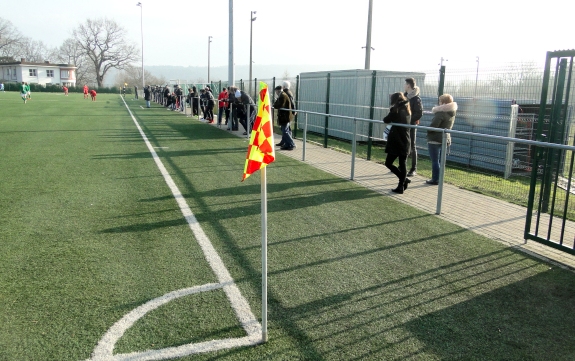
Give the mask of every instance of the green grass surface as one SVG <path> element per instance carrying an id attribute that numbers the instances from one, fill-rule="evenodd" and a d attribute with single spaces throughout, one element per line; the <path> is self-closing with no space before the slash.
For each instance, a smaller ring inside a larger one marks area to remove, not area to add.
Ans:
<path id="1" fill-rule="evenodd" d="M 268 167 L 269 307 L 269 342 L 261 345 L 186 357 L 182 360 L 572 360 L 575 350 L 575 276 L 430 215 L 279 154 L 276 162 Z M 98 95 L 98 102 L 83 101 L 82 95 L 33 94 L 33 100 L 24 106 L 16 93 L 0 94 L 0 245 L 0 360 L 86 360 L 104 333 L 125 314 L 152 299 L 178 289 L 217 281 L 118 95 Z M 257 174 L 240 184 L 248 141 L 157 106 L 142 110 L 143 101 L 127 100 L 133 112 L 256 315 L 260 318 L 260 186 Z M 128 330 L 116 346 L 116 352 L 131 352 L 244 335 L 223 291 L 217 290 L 177 299 L 149 313 Z"/>

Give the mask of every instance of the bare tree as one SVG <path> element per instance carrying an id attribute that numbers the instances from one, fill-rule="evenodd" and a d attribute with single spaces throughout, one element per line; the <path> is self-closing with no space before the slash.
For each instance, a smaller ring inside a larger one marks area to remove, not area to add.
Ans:
<path id="1" fill-rule="evenodd" d="M 15 50 L 19 48 L 20 45 L 24 38 L 22 34 L 16 29 L 10 21 L 0 18 L 0 56 L 8 60 L 13 61 L 17 55 Z"/>
<path id="2" fill-rule="evenodd" d="M 142 71 L 141 67 L 137 66 L 129 65 L 124 68 L 123 71 L 119 72 L 116 77 L 116 83 L 122 84 L 126 83 L 131 85 L 135 85 L 139 86 L 142 82 Z M 166 80 L 165 77 L 157 77 L 151 74 L 149 71 L 145 70 L 145 79 L 147 84 L 152 84 L 159 85 L 166 84 Z"/>
<path id="3" fill-rule="evenodd" d="M 88 19 L 84 24 L 80 24 L 77 28 L 73 30 L 73 35 L 83 53 L 89 58 L 94 70 L 98 86 L 101 87 L 106 74 L 112 67 L 121 70 L 131 63 L 137 61 L 139 56 L 139 52 L 136 45 L 127 41 L 126 36 L 126 30 L 112 20 L 104 18 L 94 20 Z"/>
<path id="4" fill-rule="evenodd" d="M 91 61 L 83 51 L 76 40 L 71 38 L 65 40 L 58 50 L 56 61 L 60 63 L 73 64 L 77 67 L 76 74 L 76 84 L 80 85 L 85 84 L 95 85 L 97 83 L 94 68 L 90 65 Z"/>
<path id="5" fill-rule="evenodd" d="M 23 58 L 30 62 L 35 62 L 39 63 L 45 60 L 52 60 L 51 57 L 55 56 L 56 50 L 48 48 L 42 41 L 36 41 L 29 38 L 23 38 L 19 45 L 15 48 L 15 59 Z"/>

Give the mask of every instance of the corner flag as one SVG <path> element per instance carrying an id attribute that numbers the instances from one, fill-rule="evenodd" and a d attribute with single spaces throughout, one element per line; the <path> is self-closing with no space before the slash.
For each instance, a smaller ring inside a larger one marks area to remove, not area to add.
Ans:
<path id="1" fill-rule="evenodd" d="M 267 83 L 260 82 L 260 87 L 259 96 L 260 100 L 257 114 L 251 134 L 243 175 L 242 182 L 253 173 L 263 168 L 275 160 L 275 154 L 273 134 L 273 126 L 270 114 L 270 102 Z"/>

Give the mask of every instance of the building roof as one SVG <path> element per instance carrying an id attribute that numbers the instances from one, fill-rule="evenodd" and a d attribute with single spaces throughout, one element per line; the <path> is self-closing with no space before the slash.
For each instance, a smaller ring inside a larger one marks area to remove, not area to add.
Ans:
<path id="1" fill-rule="evenodd" d="M 46 67 L 49 66 L 56 67 L 77 68 L 74 64 L 55 64 L 48 62 L 50 61 L 38 62 L 28 62 L 23 59 L 20 61 L 14 61 L 10 62 L 0 63 L 0 66 L 7 65 L 19 65 L 38 66 L 42 66 Z"/>

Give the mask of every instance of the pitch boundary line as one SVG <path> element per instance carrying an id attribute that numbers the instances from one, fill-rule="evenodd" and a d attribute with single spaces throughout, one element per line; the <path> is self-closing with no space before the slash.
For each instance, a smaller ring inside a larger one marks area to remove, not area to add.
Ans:
<path id="1" fill-rule="evenodd" d="M 240 291 L 211 242 L 201 227 L 187 203 L 133 114 L 124 99 L 122 99 L 132 119 L 179 206 L 181 211 L 219 282 L 175 291 L 149 301 L 133 310 L 112 326 L 98 343 L 89 360 L 93 361 L 146 360 L 160 360 L 200 353 L 245 346 L 255 345 L 261 342 L 261 325 L 255 317 L 250 308 L 249 304 Z M 223 289 L 239 321 L 247 336 L 240 338 L 233 338 L 196 343 L 163 349 L 114 355 L 113 351 L 116 343 L 131 326 L 148 312 L 174 299 L 196 293 L 214 290 L 219 288 Z"/>

